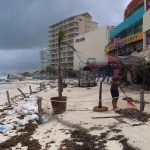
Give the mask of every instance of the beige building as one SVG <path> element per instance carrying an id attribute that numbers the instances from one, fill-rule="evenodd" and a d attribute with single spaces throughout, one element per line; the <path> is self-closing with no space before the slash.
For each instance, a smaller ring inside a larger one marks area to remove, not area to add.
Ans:
<path id="1" fill-rule="evenodd" d="M 150 35 L 149 36 L 150 32 L 150 8 L 149 10 L 145 12 L 143 19 L 143 25 L 144 39 L 144 43 L 143 45 L 144 47 L 143 46 L 144 50 L 149 49 L 150 49 L 150 44 L 148 40 L 148 38 Z"/>
<path id="2" fill-rule="evenodd" d="M 49 49 L 48 57 L 49 59 L 48 64 L 53 67 L 56 68 L 58 67 L 58 34 L 59 30 L 63 30 L 67 32 L 66 33 L 65 40 L 62 42 L 65 42 L 73 46 L 74 46 L 74 38 L 79 35 L 82 34 L 83 34 L 96 29 L 98 25 L 97 23 L 92 21 L 92 16 L 88 13 L 85 13 L 74 16 L 73 16 L 57 23 L 50 26 L 49 25 L 48 32 L 48 51 Z M 61 60 L 61 66 L 65 66 L 67 70 L 68 69 L 73 69 L 74 57 L 74 53 L 72 49 L 66 45 L 62 45 L 61 48 L 61 56 L 60 54 Z"/>
<path id="3" fill-rule="evenodd" d="M 108 44 L 109 40 L 109 31 L 113 28 L 111 27 L 105 26 L 107 27 L 102 27 L 95 30 L 81 35 L 76 37 L 74 41 L 74 45 L 76 49 L 78 52 L 79 58 L 75 53 L 74 58 L 74 70 L 79 70 L 79 68 L 83 67 L 84 64 L 81 61 L 81 60 L 86 63 L 87 62 L 91 60 L 96 62 L 94 63 L 102 63 L 107 62 L 107 57 L 104 53 L 105 46 Z"/>
<path id="4" fill-rule="evenodd" d="M 150 61 L 150 5 L 148 10 L 146 10 L 146 8 L 146 0 L 145 2 L 145 8 L 146 12 L 145 10 L 145 13 L 143 17 L 143 50 L 144 50 L 142 54 L 148 62 L 149 61 Z"/>

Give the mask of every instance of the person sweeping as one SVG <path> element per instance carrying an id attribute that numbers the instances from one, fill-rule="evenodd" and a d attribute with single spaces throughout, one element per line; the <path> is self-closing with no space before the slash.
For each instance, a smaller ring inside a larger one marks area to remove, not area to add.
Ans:
<path id="1" fill-rule="evenodd" d="M 119 96 L 119 89 L 118 91 L 119 83 L 119 77 L 113 77 L 111 81 L 110 82 L 111 86 L 110 90 L 112 98 L 112 103 L 113 109 L 119 108 L 117 106 L 117 104 Z"/>

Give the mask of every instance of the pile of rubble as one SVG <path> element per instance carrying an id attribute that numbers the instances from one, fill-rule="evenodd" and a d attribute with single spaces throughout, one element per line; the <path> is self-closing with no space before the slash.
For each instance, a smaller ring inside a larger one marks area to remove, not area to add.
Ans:
<path id="1" fill-rule="evenodd" d="M 130 108 L 126 108 L 128 109 L 119 109 L 115 111 L 118 113 L 122 116 L 130 119 L 135 119 L 139 121 L 146 122 L 149 120 L 150 116 L 150 114 L 141 112 L 141 111 L 136 109 Z"/>

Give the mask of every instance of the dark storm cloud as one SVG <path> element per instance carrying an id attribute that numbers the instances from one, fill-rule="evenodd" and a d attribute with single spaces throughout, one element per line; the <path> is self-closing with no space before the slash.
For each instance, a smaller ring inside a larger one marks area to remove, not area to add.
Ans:
<path id="1" fill-rule="evenodd" d="M 13 51 L 7 50 L 1 50 L 0 53 L 0 58 L 1 56 L 0 63 L 0 73 L 5 72 L 10 72 L 27 71 L 34 70 L 39 68 L 40 66 L 39 61 L 40 57 L 39 54 L 39 50 L 37 49 L 22 49 L 20 50 L 11 50 Z"/>
<path id="2" fill-rule="evenodd" d="M 48 42 L 47 34 L 48 26 L 61 20 L 73 15 L 87 11 L 90 12 L 94 19 L 102 25 L 111 24 L 116 24 L 120 22 L 123 17 L 123 12 L 125 7 L 128 0 L 1 0 L 0 3 L 0 49 L 15 49 L 28 48 L 30 49 L 36 47 L 42 48 L 43 47 L 47 47 L 47 40 Z"/>
<path id="3" fill-rule="evenodd" d="M 93 17 L 94 21 L 99 22 L 100 26 L 109 25 L 116 25 L 123 20 L 123 13 L 125 8 L 130 0 L 0 0 L 0 72 L 7 72 L 29 70 L 35 69 L 39 67 L 40 58 L 39 56 L 39 52 L 41 48 L 48 47 L 48 26 L 58 22 L 71 16 L 79 14 L 85 12 L 89 12 Z"/>

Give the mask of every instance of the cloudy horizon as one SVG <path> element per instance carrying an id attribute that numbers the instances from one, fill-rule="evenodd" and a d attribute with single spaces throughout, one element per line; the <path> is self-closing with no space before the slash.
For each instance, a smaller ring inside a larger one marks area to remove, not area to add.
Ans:
<path id="1" fill-rule="evenodd" d="M 0 57 L 1 55 L 0 64 L 0 72 L 9 72 L 24 71 L 38 69 L 40 64 L 40 55 L 39 53 L 42 48 L 46 48 L 48 45 L 48 26 L 58 22 L 67 18 L 81 13 L 88 12 L 92 15 L 94 21 L 98 22 L 99 26 L 112 25 L 117 25 L 123 21 L 123 17 L 124 11 L 127 5 L 131 0 L 87 0 L 81 0 L 83 1 L 77 0 L 43 0 L 45 1 L 37 0 L 32 0 L 28 1 L 24 0 L 15 0 L 11 1 L 7 0 L 0 0 L 0 21 L 1 19 L 0 26 L 1 31 L 0 38 Z"/>

